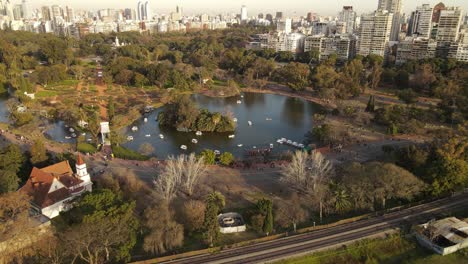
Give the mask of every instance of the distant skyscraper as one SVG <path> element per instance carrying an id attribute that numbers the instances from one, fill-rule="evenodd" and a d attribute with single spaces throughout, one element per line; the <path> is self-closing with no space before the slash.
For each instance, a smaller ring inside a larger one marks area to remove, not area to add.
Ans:
<path id="1" fill-rule="evenodd" d="M 384 57 L 388 54 L 388 43 L 390 39 L 391 27 L 392 29 L 393 14 L 386 11 L 379 10 L 374 13 L 369 14 L 365 14 L 361 16 L 359 38 L 357 52 L 359 55 L 366 56 L 372 54 L 378 55 Z"/>
<path id="2" fill-rule="evenodd" d="M 424 4 L 417 7 L 416 11 L 412 12 L 409 24 L 408 31 L 408 36 L 417 35 L 426 38 L 430 38 L 431 31 L 433 8 L 428 4 Z"/>
<path id="3" fill-rule="evenodd" d="M 66 6 L 65 10 L 66 18 L 67 22 L 73 22 L 75 17 L 74 12 L 74 11 L 71 7 L 67 6 Z"/>
<path id="4" fill-rule="evenodd" d="M 45 21 L 49 21 L 53 20 L 51 18 L 51 11 L 49 7 L 50 6 L 42 6 L 41 9 L 42 20 Z"/>
<path id="5" fill-rule="evenodd" d="M 10 0 L 0 0 L 0 12 L 4 15 L 8 16 L 10 20 L 12 20 L 14 19 L 14 15 L 13 10 L 14 8 Z"/>
<path id="6" fill-rule="evenodd" d="M 13 10 L 13 19 L 16 20 L 21 20 L 23 17 L 23 12 L 22 5 L 18 4 L 16 5 L 14 5 Z"/>
<path id="7" fill-rule="evenodd" d="M 281 20 L 283 17 L 283 12 L 276 12 L 276 18 L 277 20 Z"/>
<path id="8" fill-rule="evenodd" d="M 149 1 L 144 2 L 140 1 L 139 0 L 137 7 L 137 12 L 138 20 L 141 21 L 151 20 L 152 18 L 152 14 L 150 5 Z"/>
<path id="9" fill-rule="evenodd" d="M 354 11 L 352 6 L 344 6 L 342 11 L 339 14 L 339 21 L 342 22 L 346 23 L 345 28 L 346 26 L 345 32 L 348 34 L 353 34 L 354 32 L 355 26 L 356 12 Z"/>
<path id="10" fill-rule="evenodd" d="M 400 30 L 401 24 L 401 19 L 402 1 L 404 0 L 379 0 L 378 5 L 378 9 L 380 10 L 387 11 L 393 14 L 393 18 L 391 32 L 390 40 L 393 41 L 398 41 L 399 39 Z"/>
<path id="11" fill-rule="evenodd" d="M 29 5 L 26 0 L 22 0 L 22 10 L 23 18 L 27 19 L 31 19 L 32 17 L 32 13 Z"/>
<path id="12" fill-rule="evenodd" d="M 56 20 L 56 18 L 61 17 L 63 17 L 63 11 L 61 7 L 57 5 L 53 5 L 51 6 L 52 16 L 52 20 Z"/>
<path id="13" fill-rule="evenodd" d="M 273 17 L 272 14 L 266 14 L 265 19 L 271 22 L 273 21 Z"/>
<path id="14" fill-rule="evenodd" d="M 244 4 L 241 8 L 241 21 L 247 21 L 248 19 L 248 15 L 247 8 Z"/>

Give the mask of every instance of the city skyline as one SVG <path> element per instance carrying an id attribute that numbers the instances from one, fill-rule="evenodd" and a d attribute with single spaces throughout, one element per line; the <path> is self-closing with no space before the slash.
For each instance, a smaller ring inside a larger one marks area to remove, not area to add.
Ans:
<path id="1" fill-rule="evenodd" d="M 289 1 L 287 6 L 283 2 L 273 3 L 263 0 L 242 0 L 244 1 L 228 0 L 224 1 L 221 6 L 217 0 L 189 0 L 179 1 L 161 0 L 159 1 L 150 1 L 151 5 L 152 11 L 161 14 L 172 12 L 177 5 L 183 6 L 185 12 L 189 14 L 201 13 L 205 13 L 209 14 L 222 12 L 239 13 L 242 5 L 247 5 L 249 17 L 254 16 L 259 13 L 273 13 L 277 11 L 282 11 L 289 16 L 304 16 L 309 12 L 313 12 L 322 15 L 326 15 L 335 16 L 345 6 L 350 5 L 354 7 L 355 11 L 359 14 L 371 12 L 376 10 L 378 5 L 378 0 L 338 0 L 323 7 L 320 0 L 295 0 Z M 112 0 L 103 0 L 98 2 L 89 0 L 67 0 L 63 1 L 53 0 L 38 0 L 33 3 L 28 1 L 34 9 L 44 5 L 69 5 L 76 9 L 95 10 L 107 8 L 131 8 L 136 9 L 138 1 L 130 0 L 119 1 L 118 3 Z M 407 0 L 403 2 L 403 13 L 409 14 L 418 6 L 424 4 L 436 5 L 441 0 Z M 468 1 L 464 0 L 448 0 L 442 2 L 449 6 L 459 6 L 468 11 Z M 20 0 L 12 1 L 12 3 L 21 2 Z M 294 6 L 297 8 L 290 8 Z"/>

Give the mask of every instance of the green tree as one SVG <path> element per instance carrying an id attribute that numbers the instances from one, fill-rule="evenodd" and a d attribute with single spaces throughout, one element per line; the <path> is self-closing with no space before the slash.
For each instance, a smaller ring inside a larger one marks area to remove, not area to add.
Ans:
<path id="1" fill-rule="evenodd" d="M 59 217 L 54 219 L 53 223 L 56 227 L 58 231 L 58 237 L 62 244 L 65 245 L 75 258 L 78 258 L 85 262 L 96 264 L 98 263 L 128 261 L 130 260 L 130 252 L 136 244 L 137 232 L 139 224 L 134 212 L 135 208 L 135 202 L 125 202 L 120 195 L 118 195 L 107 189 L 96 190 L 92 193 L 88 193 L 81 197 L 71 210 L 61 213 Z"/>
<path id="2" fill-rule="evenodd" d="M 418 100 L 418 95 L 411 89 L 406 89 L 397 93 L 399 99 L 404 102 L 408 105 L 416 103 Z"/>
<path id="3" fill-rule="evenodd" d="M 261 214 L 265 217 L 262 229 L 264 233 L 268 236 L 273 230 L 274 221 L 273 216 L 273 204 L 271 200 L 267 199 L 260 199 L 257 203 L 257 208 L 260 214 Z"/>
<path id="4" fill-rule="evenodd" d="M 40 166 L 45 164 L 46 163 L 48 159 L 47 152 L 44 142 L 40 139 L 36 139 L 33 143 L 30 150 L 31 156 L 31 163 L 36 166 Z"/>
<path id="5" fill-rule="evenodd" d="M 204 232 L 204 236 L 208 243 L 211 248 L 214 244 L 218 242 L 220 235 L 220 228 L 218 220 L 218 216 L 219 212 L 223 209 L 224 205 L 224 197 L 218 192 L 213 192 L 207 196 L 206 201 L 205 217 L 203 225 Z"/>
<path id="6" fill-rule="evenodd" d="M 305 89 L 309 83 L 310 67 L 306 64 L 294 62 L 290 62 L 289 64 L 276 70 L 274 74 L 276 81 L 277 81 L 286 85 L 293 90 L 298 91 Z"/>
<path id="7" fill-rule="evenodd" d="M 16 174 L 12 171 L 8 170 L 0 170 L 0 194 L 2 194 L 15 191 L 18 189 L 19 183 L 19 179 Z"/>

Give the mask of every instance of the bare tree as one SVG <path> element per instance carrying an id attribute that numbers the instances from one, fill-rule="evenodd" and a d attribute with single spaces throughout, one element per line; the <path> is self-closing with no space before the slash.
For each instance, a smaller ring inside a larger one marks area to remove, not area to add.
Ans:
<path id="1" fill-rule="evenodd" d="M 193 195 L 194 188 L 198 182 L 201 176 L 205 174 L 207 170 L 207 167 L 202 156 L 200 159 L 197 159 L 194 153 L 191 153 L 186 159 L 184 156 L 185 162 L 185 169 L 183 175 L 183 181 L 182 183 L 185 190 L 189 195 Z"/>
<path id="2" fill-rule="evenodd" d="M 172 156 L 168 159 L 167 163 L 162 172 L 154 181 L 154 183 L 159 194 L 167 201 L 172 200 L 176 194 L 177 191 L 182 179 L 184 168 L 185 159 L 183 155 L 176 158 Z"/>
<path id="3" fill-rule="evenodd" d="M 203 226 L 204 219 L 206 206 L 204 202 L 195 200 L 191 200 L 184 203 L 183 211 L 185 223 L 185 228 L 190 232 L 197 231 L 195 230 L 200 230 Z"/>
<path id="4" fill-rule="evenodd" d="M 300 192 L 309 196 L 319 202 L 320 218 L 322 220 L 323 206 L 323 197 L 325 196 L 327 183 L 334 167 L 320 152 L 314 151 L 310 154 L 299 151 L 294 154 L 291 162 L 283 171 L 281 180 L 285 183 L 291 186 Z"/>
<path id="5" fill-rule="evenodd" d="M 276 210 L 276 222 L 283 227 L 288 229 L 292 224 L 294 232 L 296 232 L 297 224 L 306 220 L 308 216 L 307 211 L 302 208 L 299 199 L 294 192 L 293 196 L 289 202 L 282 200 L 279 201 L 278 206 Z"/>

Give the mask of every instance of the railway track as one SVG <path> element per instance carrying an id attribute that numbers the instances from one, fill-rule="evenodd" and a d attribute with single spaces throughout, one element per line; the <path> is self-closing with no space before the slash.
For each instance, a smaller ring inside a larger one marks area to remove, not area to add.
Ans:
<path id="1" fill-rule="evenodd" d="M 468 195 L 462 195 L 452 198 L 447 198 L 440 200 L 402 210 L 389 213 L 385 215 L 365 220 L 363 220 L 302 234 L 262 243 L 250 245 L 238 248 L 224 250 L 215 254 L 203 254 L 187 258 L 171 260 L 163 263 L 179 264 L 230 263 L 262 263 L 276 259 L 322 248 L 352 240 L 363 238 L 372 235 L 377 234 L 389 229 L 397 227 L 405 223 L 412 222 L 416 219 L 421 218 L 428 218 L 443 211 L 466 207 L 468 208 Z"/>

